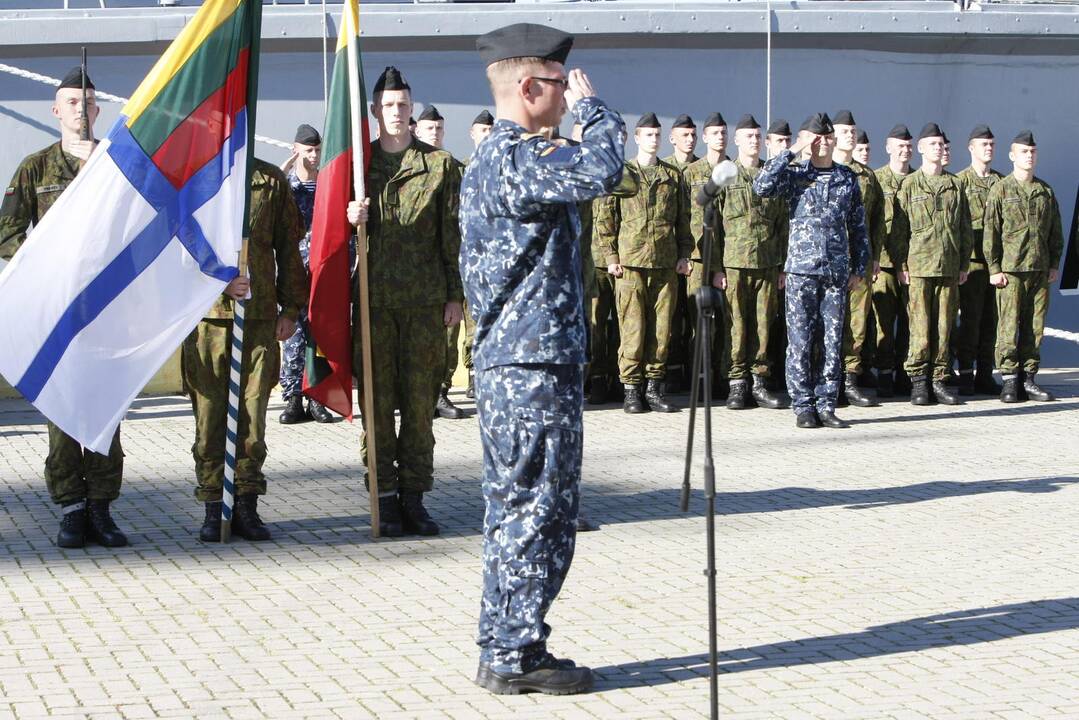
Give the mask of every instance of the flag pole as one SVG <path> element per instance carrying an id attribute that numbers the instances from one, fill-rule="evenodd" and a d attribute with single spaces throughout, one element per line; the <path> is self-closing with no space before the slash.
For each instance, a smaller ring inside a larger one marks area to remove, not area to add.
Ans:
<path id="1" fill-rule="evenodd" d="M 222 518 L 220 532 L 220 542 L 225 543 L 230 541 L 235 493 L 236 453 L 240 407 L 239 401 L 243 355 L 245 299 L 234 300 L 234 320 L 232 334 L 229 379 L 228 411 L 226 425 L 226 438 L 222 496 Z M 245 276 L 247 271 L 248 238 L 244 237 L 238 263 L 239 276 Z"/>
<path id="2" fill-rule="evenodd" d="M 374 415 L 374 390 L 371 345 L 367 242 L 366 225 L 357 226 L 356 252 L 358 268 L 362 370 L 361 390 L 362 414 L 367 447 L 367 467 L 372 539 L 380 537 L 379 496 L 377 462 L 377 446 Z M 366 99 L 360 97 L 360 85 L 358 51 L 358 19 L 353 12 L 353 8 L 346 5 L 345 16 L 350 26 L 348 30 L 347 61 L 349 83 L 350 117 L 354 197 L 359 202 L 363 202 L 366 197 L 364 171 L 364 148 L 363 143 L 361 105 Z"/>

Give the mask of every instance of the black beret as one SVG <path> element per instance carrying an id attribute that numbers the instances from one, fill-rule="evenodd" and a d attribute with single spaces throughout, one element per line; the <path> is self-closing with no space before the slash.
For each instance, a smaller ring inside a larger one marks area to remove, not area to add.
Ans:
<path id="1" fill-rule="evenodd" d="M 430 121 L 441 121 L 445 119 L 439 112 L 437 108 L 433 104 L 426 106 L 419 116 L 417 120 Z"/>
<path id="2" fill-rule="evenodd" d="M 677 117 L 672 125 L 672 128 L 691 128 L 696 129 L 696 126 L 691 117 L 685 113 Z"/>
<path id="3" fill-rule="evenodd" d="M 661 126 L 655 114 L 651 112 L 648 112 L 641 116 L 636 125 L 636 128 L 660 128 Z"/>
<path id="4" fill-rule="evenodd" d="M 800 127 L 800 131 L 808 131 L 820 135 L 826 135 L 834 132 L 834 128 L 830 119 L 826 113 L 818 113 L 807 118 Z"/>
<path id="5" fill-rule="evenodd" d="M 907 140 L 912 140 L 913 138 L 906 125 L 902 124 L 896 124 L 890 131 L 887 137 L 892 139 Z"/>
<path id="6" fill-rule="evenodd" d="M 1032 132 L 1028 129 L 1024 129 L 1019 132 L 1013 140 L 1011 144 L 1018 144 L 1032 147 L 1036 147 L 1036 143 Z"/>
<path id="7" fill-rule="evenodd" d="M 988 125 L 982 124 L 974 126 L 967 140 L 980 139 L 994 139 L 994 135 Z"/>
<path id="8" fill-rule="evenodd" d="M 518 23 L 496 29 L 477 38 L 476 47 L 484 63 L 488 65 L 507 59 L 525 57 L 534 57 L 553 62 L 565 63 L 574 41 L 574 36 L 557 29 L 542 25 L 530 23 Z"/>
<path id="9" fill-rule="evenodd" d="M 476 117 L 471 124 L 487 125 L 490 126 L 494 124 L 494 119 L 490 112 L 486 109 L 483 109 Z"/>
<path id="10" fill-rule="evenodd" d="M 943 141 L 945 145 L 950 145 L 950 140 L 946 134 L 942 132 L 941 136 Z"/>
<path id="11" fill-rule="evenodd" d="M 313 146 L 321 144 L 321 137 L 317 130 L 308 124 L 300 124 L 297 129 L 294 138 L 294 142 L 306 145 Z"/>
<path id="12" fill-rule="evenodd" d="M 777 119 L 770 124 L 767 129 L 767 134 L 790 137 L 792 133 L 788 122 L 783 119 Z"/>
<path id="13" fill-rule="evenodd" d="M 856 123 L 850 110 L 840 110 L 835 113 L 833 124 L 846 125 L 854 126 Z"/>
<path id="14" fill-rule="evenodd" d="M 750 114 L 746 114 L 741 117 L 736 126 L 736 130 L 747 129 L 758 129 L 761 127 L 754 117 Z"/>
<path id="15" fill-rule="evenodd" d="M 944 133 L 937 123 L 930 122 L 923 127 L 918 138 L 920 140 L 932 137 L 941 137 L 943 140 Z"/>
<path id="16" fill-rule="evenodd" d="M 719 112 L 714 112 L 708 116 L 703 125 L 703 128 L 706 128 L 716 126 L 726 126 L 726 122 L 721 113 Z"/>
<path id="17" fill-rule="evenodd" d="M 82 89 L 82 70 L 81 66 L 76 66 L 69 71 L 62 79 L 58 89 L 69 88 L 78 89 Z M 86 85 L 87 89 L 96 89 L 87 73 L 86 78 Z"/>
<path id="18" fill-rule="evenodd" d="M 379 77 L 375 84 L 372 95 L 388 90 L 395 91 L 411 90 L 410 86 L 405 81 L 399 70 L 393 66 L 388 66 Z"/>

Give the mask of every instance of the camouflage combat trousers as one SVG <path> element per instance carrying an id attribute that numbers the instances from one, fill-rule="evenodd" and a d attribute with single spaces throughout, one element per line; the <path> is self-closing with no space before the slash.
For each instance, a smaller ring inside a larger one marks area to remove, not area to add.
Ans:
<path id="1" fill-rule="evenodd" d="M 710 350 L 714 386 L 722 386 L 728 382 L 730 370 L 730 322 L 724 293 L 719 292 L 720 307 L 715 308 L 712 330 L 712 346 Z M 702 262 L 694 260 L 691 264 L 692 272 L 687 281 L 687 289 L 689 317 L 691 328 L 690 359 L 696 351 L 696 332 L 698 321 L 698 311 L 696 299 L 697 290 L 701 288 L 705 275 Z"/>
<path id="2" fill-rule="evenodd" d="M 427 492 L 433 488 L 433 457 L 434 445 L 433 420 L 438 393 L 445 376 L 446 348 L 446 327 L 444 323 L 444 305 L 392 309 L 388 308 L 370 308 L 374 394 L 374 427 L 377 444 L 377 462 L 380 495 L 396 494 L 398 490 Z M 354 332 L 354 371 L 360 379 L 360 401 L 363 408 L 362 357 L 360 353 L 360 332 Z M 367 466 L 366 433 L 361 438 L 362 463 Z M 395 410 L 400 410 L 400 430 L 396 429 Z M 371 419 L 364 417 L 364 429 Z"/>
<path id="3" fill-rule="evenodd" d="M 575 365 L 508 365 L 478 371 L 476 379 L 477 403 L 484 463 L 482 488 L 486 503 L 483 555 L 483 589 L 477 638 L 482 660 L 498 673 L 529 672 L 546 657 L 546 642 L 551 631 L 544 618 L 561 588 L 574 556 L 583 442 L 583 367 Z"/>
<path id="4" fill-rule="evenodd" d="M 1006 273 L 1008 284 L 1003 288 L 995 288 L 998 317 L 996 340 L 996 366 L 1002 374 L 1015 375 L 1020 369 L 1029 375 L 1036 373 L 1040 366 L 1040 350 L 1049 303 L 1049 294 L 1047 273 L 1043 271 Z"/>
<path id="5" fill-rule="evenodd" d="M 911 378 L 922 377 L 935 381 L 944 380 L 949 373 L 950 357 L 950 338 L 958 306 L 958 286 L 956 278 L 933 277 L 911 277 L 908 289 L 908 312 L 910 333 L 909 348 L 904 370 Z"/>
<path id="6" fill-rule="evenodd" d="M 966 282 L 959 286 L 959 315 L 956 330 L 956 355 L 960 372 L 973 370 L 976 361 L 979 370 L 990 372 L 995 367 L 994 359 L 997 325 L 997 314 L 995 289 L 989 283 L 989 274 L 986 264 L 972 261 Z"/>
<path id="7" fill-rule="evenodd" d="M 446 371 L 442 384 L 447 388 L 453 387 L 453 378 L 459 365 L 459 355 L 463 357 L 464 367 L 471 372 L 473 366 L 471 352 L 471 347 L 474 337 L 475 324 L 468 310 L 467 305 L 463 305 L 464 315 L 463 322 L 446 329 Z M 460 353 L 458 349 L 462 325 L 464 329 L 464 346 Z"/>
<path id="8" fill-rule="evenodd" d="M 673 308 L 671 318 L 667 360 L 665 372 L 670 371 L 684 372 L 687 376 L 690 372 L 691 360 L 690 352 L 691 333 L 689 327 L 690 320 L 687 276 L 676 274 L 675 279 Z"/>
<path id="9" fill-rule="evenodd" d="M 876 348 L 874 367 L 881 372 L 893 372 L 899 368 L 906 357 L 909 344 L 909 328 L 907 310 L 907 288 L 900 283 L 895 268 L 882 268 L 872 287 L 872 302 L 875 318 Z"/>
<path id="10" fill-rule="evenodd" d="M 772 322 L 777 312 L 779 267 L 762 269 L 726 268 L 727 288 L 725 294 L 727 302 L 727 316 L 730 329 L 730 359 L 729 376 L 730 380 L 747 378 L 750 374 L 768 378 L 772 369 L 768 353 Z"/>
<path id="11" fill-rule="evenodd" d="M 785 372 L 788 391 L 796 415 L 815 409 L 820 412 L 835 410 L 842 371 L 841 348 L 847 302 L 847 278 L 787 274 L 785 287 L 788 343 Z"/>
<path id="12" fill-rule="evenodd" d="M 589 376 L 614 380 L 618 375 L 618 349 L 620 342 L 617 317 L 615 311 L 615 278 L 607 272 L 606 268 L 595 268 L 597 296 L 590 301 L 590 336 L 591 346 Z"/>
<path id="13" fill-rule="evenodd" d="M 204 319 L 183 342 L 181 360 L 184 386 L 191 399 L 195 420 L 196 438 L 192 448 L 197 484 L 194 496 L 201 502 L 221 501 L 224 467 L 233 320 L 229 319 Z M 262 470 L 267 454 L 265 438 L 267 409 L 272 389 L 278 378 L 281 352 L 276 337 L 276 321 L 249 319 L 245 322 L 237 438 L 236 495 L 265 495 L 267 485 Z"/>
<path id="14" fill-rule="evenodd" d="M 644 379 L 663 379 L 666 373 L 666 365 L 671 333 L 671 322 L 675 307 L 676 272 L 672 269 L 634 268 L 625 267 L 623 276 L 616 280 L 617 313 L 621 338 L 619 350 L 619 372 L 621 381 L 627 385 L 641 385 Z"/>
<path id="15" fill-rule="evenodd" d="M 844 370 L 848 373 L 862 374 L 863 368 L 863 354 L 866 344 L 873 304 L 873 291 L 872 266 L 865 275 L 864 280 L 848 292 L 848 305 L 842 349 L 844 360 Z"/>
<path id="16" fill-rule="evenodd" d="M 307 311 L 305 307 L 300 313 L 296 329 L 293 334 L 282 345 L 282 358 L 279 382 L 283 401 L 288 401 L 291 397 L 302 394 L 302 385 L 305 366 L 308 332 Z"/>
<path id="17" fill-rule="evenodd" d="M 74 502 L 86 499 L 95 500 L 115 500 L 119 495 L 122 482 L 124 456 L 121 445 L 119 426 L 113 438 L 108 455 L 99 454 L 83 447 L 73 438 L 65 433 L 51 422 L 47 422 L 49 447 L 45 463 L 44 476 L 50 497 L 54 503 L 60 504 Z"/>

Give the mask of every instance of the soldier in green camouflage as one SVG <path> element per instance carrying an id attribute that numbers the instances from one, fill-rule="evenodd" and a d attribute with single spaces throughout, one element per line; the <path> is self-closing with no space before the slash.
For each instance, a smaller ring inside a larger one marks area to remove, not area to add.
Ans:
<path id="1" fill-rule="evenodd" d="M 378 121 L 379 138 L 371 143 L 367 187 L 370 205 L 367 227 L 373 382 L 374 418 L 364 418 L 364 424 L 373 423 L 377 443 L 380 525 L 381 534 L 391 538 L 408 533 L 435 535 L 440 530 L 423 505 L 423 494 L 433 489 L 434 411 L 446 368 L 446 329 L 461 322 L 463 294 L 459 265 L 460 234 L 458 224 L 460 173 L 452 156 L 410 136 L 407 124 L 412 108 L 410 88 L 396 68 L 387 67 L 373 89 L 372 113 Z M 354 330 L 356 372 L 362 376 L 359 323 Z M 349 208 L 349 221 L 357 224 L 362 205 L 354 201 Z M 396 427 L 394 410 L 401 411 L 400 431 Z"/>
<path id="2" fill-rule="evenodd" d="M 689 309 L 691 301 L 687 294 L 687 276 L 677 275 L 676 305 L 671 325 L 671 337 L 668 355 L 666 386 L 667 392 L 682 392 L 688 388 L 688 379 L 692 338 L 691 316 Z M 684 178 L 686 169 L 700 158 L 695 153 L 697 138 L 697 129 L 693 120 L 688 114 L 682 114 L 675 119 L 668 138 L 673 150 L 672 154 L 662 160 L 682 172 Z"/>
<path id="3" fill-rule="evenodd" d="M 91 131 L 98 112 L 93 84 L 87 76 L 86 111 L 83 115 L 82 68 L 76 67 L 65 76 L 56 92 L 52 112 L 59 122 L 61 140 L 23 159 L 6 189 L 0 209 L 0 259 L 10 260 L 21 247 L 31 226 L 36 226 L 81 169 L 96 145 Z M 119 496 L 123 472 L 123 454 L 118 426 L 107 456 L 86 449 L 51 422 L 47 422 L 49 443 L 44 472 L 47 489 L 53 502 L 61 506 L 62 517 L 56 545 L 66 548 L 82 548 L 88 540 L 109 547 L 127 546 L 127 539 L 111 519 L 110 504 Z M 90 131 L 90 140 L 80 140 L 84 122 Z"/>
<path id="4" fill-rule="evenodd" d="M 181 363 L 184 387 L 194 410 L 196 439 L 192 447 L 197 485 L 194 496 L 205 505 L 205 516 L 199 538 L 207 543 L 220 540 L 222 487 L 224 468 L 234 301 L 245 298 L 243 348 L 236 450 L 236 492 L 232 533 L 252 541 L 268 540 L 271 534 L 257 513 L 258 497 L 266 493 L 267 483 L 262 468 L 268 452 L 265 437 L 268 402 L 280 372 L 280 342 L 289 338 L 295 330 L 300 310 L 308 301 L 308 281 L 298 249 L 306 230 L 285 174 L 276 166 L 255 158 L 250 172 L 251 182 L 247 274 L 234 279 L 181 346 Z"/>
<path id="5" fill-rule="evenodd" d="M 872 284 L 879 275 L 881 249 L 884 243 L 883 192 L 873 171 L 852 156 L 857 144 L 857 126 L 850 110 L 839 110 L 833 118 L 836 139 L 833 160 L 850 168 L 856 176 L 865 210 L 865 220 L 870 242 L 870 259 L 863 282 L 852 287 L 848 294 L 847 314 L 842 347 L 844 362 L 843 396 L 851 406 L 868 407 L 878 404 L 873 398 L 862 393 L 857 380 L 864 370 L 863 359 L 872 311 Z"/>
<path id="6" fill-rule="evenodd" d="M 903 391 L 907 390 L 904 373 L 897 383 L 896 374 L 901 368 L 909 343 L 909 334 L 907 312 L 907 289 L 899 281 L 897 268 L 891 257 L 891 241 L 896 199 L 901 183 L 910 174 L 910 161 L 913 152 L 912 137 L 906 125 L 898 124 L 892 128 L 886 140 L 885 148 L 889 155 L 889 163 L 874 171 L 882 192 L 882 231 L 885 242 L 880 252 L 880 270 L 872 286 L 872 302 L 875 321 L 875 344 L 874 363 L 877 373 L 877 398 L 893 398 L 898 383 Z"/>
<path id="7" fill-rule="evenodd" d="M 1019 374 L 1022 373 L 1022 390 L 1030 400 L 1053 401 L 1053 396 L 1034 381 L 1040 365 L 1040 348 L 1049 301 L 1049 285 L 1055 282 L 1064 245 L 1060 209 L 1055 194 L 1049 185 L 1034 175 L 1037 159 L 1036 142 L 1030 130 L 1023 130 L 1012 141 L 1009 156 L 1013 163 L 1013 172 L 998 182 L 988 193 L 984 221 L 984 254 L 990 275 L 989 281 L 996 290 L 998 321 L 996 337 L 996 362 L 1003 379 L 1001 401 L 1011 403 L 1021 401 Z"/>
<path id="8" fill-rule="evenodd" d="M 684 170 L 683 175 L 689 195 L 686 201 L 690 209 L 690 227 L 693 239 L 693 249 L 690 257 L 691 272 L 687 279 L 687 313 L 691 339 L 688 355 L 691 359 L 696 348 L 692 341 L 697 325 L 697 309 L 695 298 L 698 290 L 707 278 L 714 288 L 722 290 L 726 289 L 726 277 L 722 270 L 722 258 L 718 249 L 719 238 L 715 239 L 710 268 L 703 268 L 704 218 L 704 208 L 692 200 L 708 181 L 716 165 L 727 159 L 726 153 L 728 128 L 721 113 L 715 112 L 708 116 L 702 128 L 702 139 L 707 149 L 705 156 L 693 163 Z M 713 367 L 709 369 L 713 374 L 713 393 L 716 398 L 725 398 L 728 392 L 730 331 L 728 313 L 720 307 L 715 314 L 711 355 Z"/>
<path id="9" fill-rule="evenodd" d="M 605 252 L 609 272 L 615 276 L 618 320 L 621 336 L 619 352 L 619 373 L 625 388 L 624 410 L 628 413 L 645 412 L 646 406 L 658 412 L 677 412 L 664 396 L 662 384 L 665 373 L 671 321 L 675 301 L 676 273 L 689 275 L 692 240 L 689 224 L 688 192 L 680 171 L 657 158 L 660 124 L 653 113 L 647 113 L 639 120 L 635 132 L 638 149 L 637 157 L 626 164 L 625 173 L 634 177 L 639 189 L 634 196 L 622 197 L 597 205 L 594 229 Z M 648 384 L 642 400 L 640 389 L 645 378 Z"/>
<path id="10" fill-rule="evenodd" d="M 997 318 L 996 307 L 996 294 L 989 282 L 989 274 L 983 247 L 983 216 L 989 191 L 1003 177 L 990 167 L 994 154 L 995 138 L 988 125 L 977 125 L 970 134 L 968 148 L 971 158 L 971 165 L 957 174 L 967 198 L 967 205 L 970 212 L 973 244 L 968 280 L 960 288 L 960 306 L 958 324 L 956 331 L 956 352 L 959 374 L 959 395 L 970 396 L 976 393 L 997 395 L 1002 391 L 993 378 Z"/>
<path id="11" fill-rule="evenodd" d="M 909 301 L 910 344 L 905 368 L 912 381 L 911 404 L 926 405 L 931 402 L 929 386 L 939 402 L 953 405 L 961 402 L 945 385 L 950 363 L 950 337 L 958 306 L 958 286 L 966 281 L 973 239 L 966 196 L 959 181 L 943 168 L 944 136 L 937 123 L 928 123 L 920 132 L 918 148 L 922 158 L 922 166 L 903 181 L 898 194 L 892 230 L 893 259 L 899 267 L 900 281 L 908 285 Z"/>
<path id="12" fill-rule="evenodd" d="M 767 387 L 772 368 L 768 353 L 772 319 L 777 311 L 779 292 L 785 278 L 781 270 L 786 257 L 783 229 L 787 207 L 781 198 L 762 198 L 752 191 L 752 182 L 760 171 L 761 128 L 753 116 L 747 114 L 737 123 L 734 138 L 738 151 L 736 164 L 738 175 L 732 184 L 720 190 L 715 200 L 722 228 L 714 251 L 721 260 L 720 272 L 724 274 L 730 339 L 729 395 L 726 404 L 729 409 L 745 409 L 751 392 L 758 406 L 776 409 L 785 407 L 785 403 Z"/>
<path id="13" fill-rule="evenodd" d="M 779 289 L 779 300 L 776 314 L 773 320 L 768 355 L 772 364 L 772 387 L 782 389 L 786 387 L 785 373 L 787 341 L 785 286 Z M 780 118 L 772 121 L 766 130 L 765 143 L 768 158 L 774 157 L 790 147 L 792 136 L 791 128 L 787 120 Z M 786 248 L 789 232 L 789 213 L 784 213 L 781 235 L 781 243 Z"/>
<path id="14" fill-rule="evenodd" d="M 855 147 L 853 153 L 853 158 L 863 165 L 868 166 L 870 162 L 871 150 L 870 142 L 866 131 L 858 129 Z"/>

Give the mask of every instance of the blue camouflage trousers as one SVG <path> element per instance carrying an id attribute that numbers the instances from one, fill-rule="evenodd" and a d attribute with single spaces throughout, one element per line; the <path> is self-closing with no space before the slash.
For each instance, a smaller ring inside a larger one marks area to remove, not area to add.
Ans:
<path id="1" fill-rule="evenodd" d="M 481 660 L 498 673 L 519 673 L 532 671 L 547 658 L 546 641 L 552 629 L 543 621 L 565 578 L 574 555 L 583 441 L 583 366 L 550 364 L 497 366 L 476 373 L 476 398 L 484 459 L 483 492 L 486 503 L 483 556 L 483 588 L 477 642 L 481 649 Z"/>
<path id="2" fill-rule="evenodd" d="M 815 409 L 819 411 L 834 411 L 843 369 L 841 347 L 845 324 L 847 301 L 847 278 L 788 274 L 786 280 L 786 308 L 788 344 L 785 367 L 787 388 L 792 400 L 792 407 L 796 415 Z"/>
<path id="3" fill-rule="evenodd" d="M 302 383 L 305 364 L 308 328 L 307 321 L 307 309 L 303 308 L 300 312 L 296 328 L 294 332 L 283 344 L 282 360 L 279 379 L 283 400 L 288 401 L 291 397 L 302 394 Z"/>

